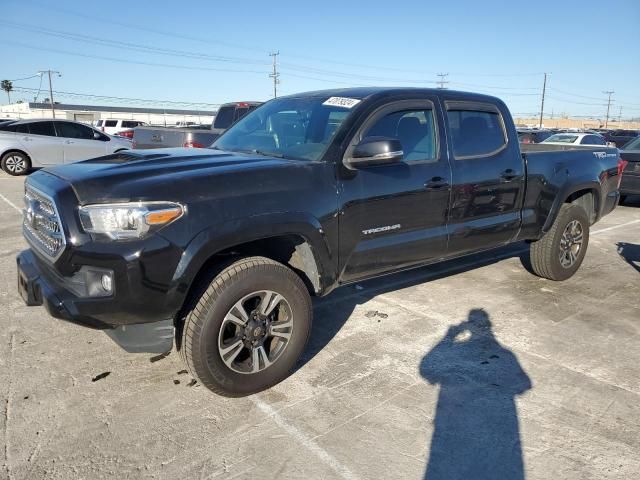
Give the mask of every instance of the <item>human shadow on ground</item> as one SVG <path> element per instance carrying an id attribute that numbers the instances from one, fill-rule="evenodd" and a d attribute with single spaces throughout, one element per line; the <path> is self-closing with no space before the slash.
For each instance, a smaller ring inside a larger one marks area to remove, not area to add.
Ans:
<path id="1" fill-rule="evenodd" d="M 640 272 L 640 245 L 623 242 L 620 242 L 616 244 L 617 246 L 617 251 L 620 256 L 630 265 L 637 271 Z"/>
<path id="2" fill-rule="evenodd" d="M 524 480 L 525 476 L 517 410 L 514 398 L 532 388 L 531 381 L 520 365 L 515 355 L 496 340 L 488 314 L 483 309 L 475 309 L 470 311 L 466 320 L 450 327 L 443 339 L 424 356 L 420 365 L 420 374 L 431 384 L 438 384 L 440 388 L 436 409 L 428 462 L 424 479 L 429 480 L 482 480 L 497 479 Z"/>

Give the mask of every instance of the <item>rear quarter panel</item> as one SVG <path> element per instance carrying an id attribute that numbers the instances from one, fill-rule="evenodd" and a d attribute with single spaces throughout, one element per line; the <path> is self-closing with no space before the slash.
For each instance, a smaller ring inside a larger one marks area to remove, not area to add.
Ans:
<path id="1" fill-rule="evenodd" d="M 570 147 L 541 145 L 523 146 L 527 170 L 527 187 L 523 207 L 523 222 L 519 238 L 524 239 L 537 239 L 550 229 L 562 204 L 574 193 L 584 190 L 590 190 L 595 196 L 595 222 L 615 206 L 618 195 L 618 152 L 616 148 L 580 147 Z"/>

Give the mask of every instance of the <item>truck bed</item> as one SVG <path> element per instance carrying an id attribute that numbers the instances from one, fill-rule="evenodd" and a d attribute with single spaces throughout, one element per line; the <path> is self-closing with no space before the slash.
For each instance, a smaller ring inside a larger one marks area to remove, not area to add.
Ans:
<path id="1" fill-rule="evenodd" d="M 201 146 L 206 147 L 212 144 L 222 132 L 217 130 L 197 128 L 154 127 L 137 127 L 134 131 L 133 141 L 136 149 L 142 149 L 165 148 L 189 146 Z"/>

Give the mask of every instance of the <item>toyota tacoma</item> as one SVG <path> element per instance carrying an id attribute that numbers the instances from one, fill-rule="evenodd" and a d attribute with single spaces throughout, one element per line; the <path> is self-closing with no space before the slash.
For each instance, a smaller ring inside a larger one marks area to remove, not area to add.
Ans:
<path id="1" fill-rule="evenodd" d="M 340 286 L 521 241 L 529 242 L 532 270 L 541 277 L 560 281 L 573 276 L 586 255 L 590 226 L 617 207 L 623 163 L 616 148 L 519 144 L 516 129 L 506 105 L 496 97 L 436 89 L 355 88 L 305 93 L 274 99 L 254 110 L 226 131 L 209 149 L 164 149 L 132 151 L 40 170 L 26 179 L 23 232 L 30 248 L 18 254 L 18 288 L 27 305 L 44 305 L 53 317 L 104 331 L 128 352 L 162 352 L 177 348 L 194 378 L 213 391 L 228 396 L 244 396 L 267 388 L 285 379 L 304 350 L 312 322 L 312 297 L 324 296 Z"/>

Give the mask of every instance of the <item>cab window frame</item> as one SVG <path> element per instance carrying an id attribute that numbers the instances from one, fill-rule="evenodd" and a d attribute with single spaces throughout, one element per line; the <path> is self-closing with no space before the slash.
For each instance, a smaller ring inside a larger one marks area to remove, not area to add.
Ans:
<path id="1" fill-rule="evenodd" d="M 446 120 L 445 122 L 448 133 L 448 137 L 451 145 L 451 156 L 455 161 L 478 159 L 483 159 L 495 156 L 505 150 L 509 147 L 510 139 L 508 135 L 503 113 L 497 105 L 491 103 L 479 101 L 461 100 L 448 100 L 444 102 L 445 104 L 445 112 Z M 454 140 L 450 124 L 449 111 L 465 111 L 489 113 L 498 115 L 500 127 L 502 131 L 504 143 L 499 147 L 491 151 L 470 155 L 456 155 L 455 152 Z"/>
<path id="2" fill-rule="evenodd" d="M 442 160 L 441 149 L 441 134 L 437 108 L 435 101 L 425 98 L 418 99 L 403 99 L 386 103 L 369 113 L 364 121 L 352 137 L 343 155 L 342 162 L 351 157 L 352 153 L 355 148 L 364 138 L 364 134 L 379 120 L 388 115 L 399 112 L 408 111 L 425 111 L 429 110 L 432 112 L 434 141 L 434 158 L 428 159 L 406 160 L 404 157 L 401 163 L 409 165 L 428 164 L 436 164 Z"/>

